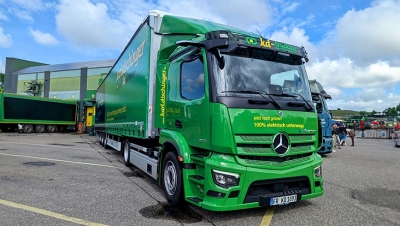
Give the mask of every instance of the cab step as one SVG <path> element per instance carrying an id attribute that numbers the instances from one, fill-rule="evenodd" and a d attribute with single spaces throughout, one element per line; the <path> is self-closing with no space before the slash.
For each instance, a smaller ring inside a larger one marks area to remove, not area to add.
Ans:
<path id="1" fill-rule="evenodd" d="M 206 160 L 209 156 L 209 154 L 191 154 L 190 156 L 193 161 L 195 161 L 204 166 L 204 164 Z"/>
<path id="2" fill-rule="evenodd" d="M 204 177 L 199 175 L 190 175 L 189 177 L 189 181 L 190 180 L 196 183 L 204 185 Z"/>
<path id="3" fill-rule="evenodd" d="M 187 199 L 190 201 L 195 203 L 196 204 L 200 203 L 204 200 L 203 199 L 196 197 L 188 197 Z"/>

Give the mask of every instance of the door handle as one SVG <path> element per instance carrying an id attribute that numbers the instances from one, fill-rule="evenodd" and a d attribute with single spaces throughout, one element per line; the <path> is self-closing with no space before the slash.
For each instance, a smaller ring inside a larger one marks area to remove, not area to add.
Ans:
<path id="1" fill-rule="evenodd" d="M 175 123 L 175 127 L 178 128 L 182 128 L 182 122 L 180 120 L 176 120 Z"/>

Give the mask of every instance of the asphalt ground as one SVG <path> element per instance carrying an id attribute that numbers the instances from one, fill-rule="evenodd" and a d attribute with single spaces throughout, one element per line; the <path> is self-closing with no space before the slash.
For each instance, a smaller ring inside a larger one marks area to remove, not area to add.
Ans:
<path id="1" fill-rule="evenodd" d="M 145 176 L 134 167 L 128 168 L 123 165 L 121 153 L 100 147 L 97 137 L 89 136 L 85 134 L 34 134 L 0 133 L 0 225 L 174 225 L 346 225 L 400 225 L 400 148 L 396 148 L 391 140 L 368 139 L 356 138 L 355 147 L 347 146 L 323 157 L 324 196 L 283 206 L 220 213 L 207 211 L 189 204 L 186 208 L 173 208 L 166 203 L 162 189 L 157 186 L 154 180 Z"/>

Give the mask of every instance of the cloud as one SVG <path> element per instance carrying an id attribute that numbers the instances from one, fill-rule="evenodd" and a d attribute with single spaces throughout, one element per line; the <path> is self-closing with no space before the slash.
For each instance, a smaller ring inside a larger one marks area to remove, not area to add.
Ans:
<path id="1" fill-rule="evenodd" d="M 259 30 L 263 30 L 268 27 L 273 23 L 273 15 L 277 14 L 277 9 L 266 1 L 260 0 L 249 0 L 245 1 L 237 0 L 232 0 L 228 3 L 224 1 L 204 0 L 200 5 L 198 1 L 192 0 L 188 0 L 183 3 L 175 0 L 162 0 L 158 2 L 160 7 L 172 13 L 187 17 L 209 20 L 215 22 L 221 23 L 247 30 L 255 33 Z"/>
<path id="2" fill-rule="evenodd" d="M 245 2 L 237 0 L 233 0 L 227 4 L 221 1 L 206 0 L 199 4 L 199 2 L 194 0 L 188 0 L 183 2 L 179 2 L 172 0 L 161 0 L 156 3 L 145 1 L 137 1 L 134 5 L 130 0 L 110 1 L 94 1 L 94 3 L 87 0 L 61 0 L 57 7 L 56 19 L 57 31 L 73 44 L 77 46 L 84 47 L 112 49 L 122 49 L 127 43 L 149 11 L 153 9 L 157 9 L 181 16 L 207 20 L 226 24 L 232 26 L 245 29 L 256 33 L 257 29 L 262 30 L 272 24 L 272 16 L 275 11 L 268 3 L 262 0 L 249 0 Z"/>
<path id="3" fill-rule="evenodd" d="M 288 28 L 283 28 L 282 30 L 274 32 L 274 33 L 270 35 L 270 39 L 275 40 L 280 42 L 289 43 L 298 46 L 303 46 L 307 52 L 311 62 L 313 58 L 315 58 L 317 50 L 314 44 L 309 41 L 309 37 L 306 35 L 305 30 L 296 27 L 292 30 L 290 32 Z"/>
<path id="4" fill-rule="evenodd" d="M 389 89 L 395 85 L 400 83 L 400 67 L 392 67 L 386 62 L 378 61 L 367 66 L 358 66 L 349 58 L 341 58 L 333 60 L 327 59 L 323 61 L 310 64 L 311 65 L 306 64 L 307 71 L 310 79 L 317 79 L 322 85 L 333 84 L 341 88 L 354 88 L 358 87 L 373 88 L 385 88 Z"/>
<path id="5" fill-rule="evenodd" d="M 281 13 L 284 14 L 296 11 L 296 10 L 300 5 L 300 3 L 298 2 L 287 2 L 285 3 L 284 3 L 282 8 L 283 8 Z"/>
<path id="6" fill-rule="evenodd" d="M 5 34 L 3 33 L 3 29 L 4 28 L 0 27 L 0 47 L 5 48 L 10 47 L 13 43 L 11 35 L 7 34 Z"/>
<path id="7" fill-rule="evenodd" d="M 357 109 L 370 111 L 375 110 L 381 111 L 389 107 L 398 106 L 400 98 L 396 99 L 393 93 L 397 85 L 400 84 L 400 67 L 389 66 L 388 62 L 380 61 L 364 66 L 357 65 L 354 61 L 346 57 L 336 59 L 326 59 L 320 62 L 315 62 L 310 64 L 306 64 L 307 72 L 310 79 L 317 79 L 324 87 L 328 94 L 332 96 L 331 104 L 329 105 L 330 109 L 342 108 L 343 109 Z"/>
<path id="8" fill-rule="evenodd" d="M 58 40 L 52 35 L 48 33 L 44 33 L 38 30 L 33 30 L 31 27 L 29 30 L 30 33 L 33 37 L 36 42 L 40 44 L 47 45 L 56 45 L 58 44 Z"/>
<path id="9" fill-rule="evenodd" d="M 8 17 L 1 11 L 0 12 L 0 20 L 8 21 Z"/>
<path id="10" fill-rule="evenodd" d="M 58 12 L 56 16 L 56 21 L 57 31 L 64 36 L 73 44 L 78 46 L 95 47 L 110 49 L 120 49 L 125 46 L 129 37 L 133 34 L 133 30 L 125 30 L 126 26 L 119 20 L 112 18 L 108 15 L 108 6 L 102 3 L 93 4 L 87 0 L 62 0 L 60 4 L 57 7 Z"/>
<path id="11" fill-rule="evenodd" d="M 39 11 L 43 9 L 44 9 L 45 4 L 40 0 L 9 0 L 12 2 L 16 5 L 24 9 L 31 11 Z"/>
<path id="12" fill-rule="evenodd" d="M 35 21 L 32 15 L 33 13 L 42 12 L 49 8 L 53 7 L 54 3 L 48 2 L 44 2 L 41 0 L 8 0 L 7 5 L 8 13 L 19 18 L 24 21 L 30 22 L 34 22 Z"/>
<path id="13" fill-rule="evenodd" d="M 370 7 L 357 11 L 353 9 L 349 11 L 341 18 L 339 20 L 336 26 L 336 39 L 337 45 L 341 47 L 346 55 L 352 58 L 361 60 L 368 63 L 378 60 L 389 60 L 400 55 L 400 43 L 399 39 L 400 35 L 400 1 L 396 0 L 377 0 L 372 3 Z"/>
<path id="14" fill-rule="evenodd" d="M 2 61 L 0 59 L 0 73 L 3 73 L 4 75 L 5 71 L 5 67 Z"/>

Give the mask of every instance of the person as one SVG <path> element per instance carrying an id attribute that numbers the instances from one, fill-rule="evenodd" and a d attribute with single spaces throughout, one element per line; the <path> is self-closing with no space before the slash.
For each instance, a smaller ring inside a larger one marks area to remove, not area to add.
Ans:
<path id="1" fill-rule="evenodd" d="M 339 137 L 340 131 L 337 124 L 335 122 L 332 126 L 332 133 L 334 145 L 332 146 L 338 147 L 340 150 L 341 148 Z"/>
<path id="2" fill-rule="evenodd" d="M 343 146 L 347 146 L 347 142 L 346 141 L 347 135 L 345 131 L 344 130 L 340 133 L 339 137 L 340 141 L 340 145 Z"/>
<path id="3" fill-rule="evenodd" d="M 349 132 L 349 137 L 350 137 L 352 142 L 351 146 L 355 146 L 354 145 L 355 132 L 354 129 L 351 129 Z"/>

